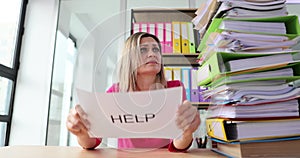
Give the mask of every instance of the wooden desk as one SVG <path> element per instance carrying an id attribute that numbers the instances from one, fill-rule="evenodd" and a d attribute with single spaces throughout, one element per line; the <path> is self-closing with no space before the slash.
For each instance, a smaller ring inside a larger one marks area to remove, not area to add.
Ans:
<path id="1" fill-rule="evenodd" d="M 141 149 L 121 150 L 109 148 L 104 148 L 93 150 L 84 150 L 79 147 L 71 147 L 49 146 L 13 146 L 9 147 L 0 147 L 0 158 L 202 158 L 200 157 L 207 158 L 219 158 L 224 157 L 207 149 L 192 149 L 185 153 L 174 153 L 170 152 L 166 149 Z"/>

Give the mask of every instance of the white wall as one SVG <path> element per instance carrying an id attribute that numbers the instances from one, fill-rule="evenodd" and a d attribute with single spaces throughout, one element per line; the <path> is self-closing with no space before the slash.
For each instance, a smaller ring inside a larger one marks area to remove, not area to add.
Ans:
<path id="1" fill-rule="evenodd" d="M 50 87 L 52 66 L 57 19 L 58 7 L 58 0 L 30 0 L 27 7 L 25 26 L 25 31 L 23 39 L 20 62 L 20 69 L 18 75 L 12 123 L 10 139 L 9 145 L 23 145 L 27 144 L 34 145 L 45 145 L 45 140 L 47 119 Z"/>

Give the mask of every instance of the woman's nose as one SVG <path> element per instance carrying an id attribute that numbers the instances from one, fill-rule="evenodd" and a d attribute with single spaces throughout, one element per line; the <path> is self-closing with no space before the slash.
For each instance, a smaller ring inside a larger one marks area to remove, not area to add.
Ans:
<path id="1" fill-rule="evenodd" d="M 155 54 L 152 50 L 149 50 L 148 53 L 148 57 L 155 56 L 156 56 L 156 52 Z"/>

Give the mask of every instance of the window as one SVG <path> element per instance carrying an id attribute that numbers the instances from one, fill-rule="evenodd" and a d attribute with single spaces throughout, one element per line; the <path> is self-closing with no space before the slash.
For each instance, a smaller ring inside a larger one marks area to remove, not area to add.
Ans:
<path id="1" fill-rule="evenodd" d="M 0 3 L 0 146 L 8 145 L 9 140 L 10 128 L 12 116 L 14 93 L 16 82 L 17 75 L 19 64 L 19 60 L 21 44 L 24 22 L 26 7 L 28 0 L 23 0 L 5 1 L 1 0 Z"/>
<path id="2" fill-rule="evenodd" d="M 48 123 L 47 137 L 46 144 L 49 145 L 68 145 L 68 134 L 67 129 L 65 124 L 69 110 L 72 104 L 72 99 L 73 77 L 74 67 L 76 60 L 77 55 L 76 44 L 76 38 L 75 40 L 71 34 L 70 37 L 66 37 L 60 30 L 57 30 L 55 57 L 53 73 L 52 79 L 51 96 Z"/>

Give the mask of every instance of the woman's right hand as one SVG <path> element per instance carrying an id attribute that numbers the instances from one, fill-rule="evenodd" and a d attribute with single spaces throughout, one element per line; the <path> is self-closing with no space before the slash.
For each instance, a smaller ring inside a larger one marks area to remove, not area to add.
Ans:
<path id="1" fill-rule="evenodd" d="M 78 143 L 84 148 L 87 149 L 93 149 L 101 143 L 101 138 L 91 138 L 88 133 L 88 131 L 90 124 L 88 120 L 87 119 L 87 115 L 81 107 L 80 105 L 76 105 L 75 107 L 71 109 L 67 119 L 66 125 L 68 130 L 72 133 L 77 136 Z"/>
<path id="2" fill-rule="evenodd" d="M 77 104 L 74 108 L 71 109 L 67 119 L 67 121 L 66 125 L 68 130 L 72 133 L 78 137 L 87 137 L 88 135 L 88 131 L 90 124 L 88 120 L 87 119 L 87 115 L 81 107 L 81 106 Z"/>

